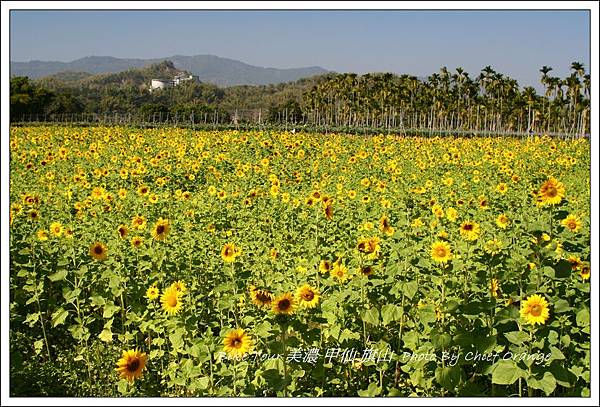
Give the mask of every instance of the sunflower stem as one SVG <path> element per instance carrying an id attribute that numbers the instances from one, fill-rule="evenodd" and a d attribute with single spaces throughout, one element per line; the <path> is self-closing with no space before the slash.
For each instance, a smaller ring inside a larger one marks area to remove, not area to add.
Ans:
<path id="1" fill-rule="evenodd" d="M 121 312 L 122 328 L 122 332 L 124 336 L 125 334 L 125 307 L 123 295 L 123 292 L 125 288 L 124 286 L 123 289 L 120 294 Z"/>
<path id="2" fill-rule="evenodd" d="M 237 288 L 236 284 L 234 267 L 235 267 L 234 262 L 232 262 L 231 265 L 231 278 L 233 286 L 234 294 L 234 299 L 239 300 L 237 297 Z M 237 303 L 236 305 L 233 312 L 236 325 L 236 328 L 239 328 L 238 316 L 237 309 Z"/>
<path id="3" fill-rule="evenodd" d="M 523 273 L 519 273 L 519 300 L 521 303 L 523 295 L 522 281 Z M 522 397 L 522 379 L 520 376 L 518 380 L 519 393 L 519 397 Z M 518 324 L 519 331 L 522 331 L 522 325 L 523 324 L 519 323 Z"/>
<path id="4" fill-rule="evenodd" d="M 233 379 L 234 393 L 234 397 L 237 397 L 237 358 L 238 357 L 234 358 L 234 364 Z"/>
<path id="5" fill-rule="evenodd" d="M 466 260 L 464 267 L 464 277 L 463 294 L 463 298 L 466 303 L 467 299 L 467 295 L 468 275 L 468 266 L 470 258 L 471 250 L 471 246 L 469 245 L 467 249 L 467 253 Z"/>
<path id="6" fill-rule="evenodd" d="M 46 332 L 45 327 L 44 320 L 39 299 L 39 294 L 38 296 L 37 290 L 35 296 L 37 307 L 38 307 L 38 311 L 40 315 L 40 323 L 41 323 L 44 340 L 46 347 L 48 358 L 49 361 L 51 358 L 50 350 Z"/>
<path id="7" fill-rule="evenodd" d="M 549 209 L 550 217 L 550 237 L 552 238 L 554 237 L 553 228 L 553 206 L 550 206 L 550 211 Z"/>
<path id="8" fill-rule="evenodd" d="M 76 296 L 76 302 L 75 304 L 78 318 L 83 330 L 84 325 L 83 320 L 81 316 L 80 304 L 79 300 L 79 296 Z M 86 364 L 88 373 L 88 377 L 90 388 L 92 383 L 91 376 L 91 369 L 89 361 L 89 358 L 86 358 Z M 79 281 L 76 275 L 75 278 L 75 289 L 79 289 L 79 287 L 80 279 Z M 80 345 L 82 341 L 86 349 L 88 349 L 88 344 L 87 337 L 83 342 L 80 338 Z"/>
<path id="9" fill-rule="evenodd" d="M 283 353 L 283 358 L 284 380 L 284 384 L 283 391 L 284 397 L 288 397 L 287 389 L 288 385 L 287 380 L 288 382 L 287 367 L 287 358 L 286 337 L 287 325 L 282 325 L 282 330 L 281 337 Z"/>
<path id="10" fill-rule="evenodd" d="M 400 349 L 402 345 L 402 338 L 404 322 L 404 314 L 405 296 L 405 292 L 406 291 L 402 290 L 401 305 L 401 309 L 402 309 L 400 318 L 399 337 L 398 351 L 400 351 Z M 408 270 L 407 261 L 408 263 L 408 258 L 409 257 L 405 256 L 404 267 L 404 271 L 402 277 L 402 282 L 405 283 L 406 281 L 406 275 Z"/>
<path id="11" fill-rule="evenodd" d="M 531 349 L 533 338 L 533 329 L 532 327 L 529 331 L 530 336 L 528 346 L 528 354 L 531 354 Z M 530 386 L 528 384 L 528 397 L 533 397 L 534 395 L 534 389 Z M 531 378 L 532 374 L 532 364 L 530 364 L 528 368 L 528 378 Z"/>

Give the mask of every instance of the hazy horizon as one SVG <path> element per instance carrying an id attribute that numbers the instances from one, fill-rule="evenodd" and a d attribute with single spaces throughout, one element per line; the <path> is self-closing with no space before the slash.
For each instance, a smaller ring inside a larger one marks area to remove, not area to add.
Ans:
<path id="1" fill-rule="evenodd" d="M 445 65 L 451 72 L 460 66 L 474 77 L 487 65 L 517 80 L 521 87 L 530 86 L 541 89 L 539 68 L 544 65 L 553 67 L 552 75 L 568 76 L 571 62 L 581 61 L 589 72 L 590 54 L 590 32 L 589 11 L 285 11 L 11 11 L 10 37 L 10 54 L 12 62 L 25 62 L 34 60 L 67 62 L 90 56 L 103 56 L 138 59 L 165 58 L 176 55 L 212 55 L 241 61 L 250 65 L 283 69 L 316 66 L 338 72 L 388 72 L 426 77 Z"/>

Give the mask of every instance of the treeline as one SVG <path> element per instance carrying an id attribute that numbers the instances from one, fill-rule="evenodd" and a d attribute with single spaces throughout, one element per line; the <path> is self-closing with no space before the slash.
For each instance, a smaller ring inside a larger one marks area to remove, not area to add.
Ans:
<path id="1" fill-rule="evenodd" d="M 571 66 L 571 74 L 565 78 L 550 76 L 552 68 L 544 66 L 540 71 L 545 93 L 539 96 L 533 87 L 519 88 L 517 81 L 494 70 L 489 66 L 485 67 L 477 77 L 473 78 L 460 67 L 452 73 L 445 67 L 423 80 L 411 75 L 375 74 L 340 74 L 316 85 L 304 95 L 304 105 L 310 121 L 319 124 L 339 126 L 393 127 L 443 129 L 459 129 L 484 131 L 590 133 L 590 78 L 581 63 L 575 62 Z"/>
<path id="2" fill-rule="evenodd" d="M 168 61 L 139 70 L 135 69 L 116 74 L 91 75 L 67 73 L 32 81 L 21 77 L 11 78 L 11 120 L 19 120 L 29 114 L 48 115 L 66 113 L 133 114 L 152 119 L 170 117 L 206 119 L 219 116 L 219 121 L 312 124 L 319 126 L 423 129 L 442 130 L 448 129 L 505 132 L 557 132 L 575 134 L 590 133 L 590 77 L 580 62 L 571 63 L 571 74 L 565 78 L 551 76 L 552 68 L 544 66 L 540 70 L 540 79 L 545 91 L 540 96 L 532 86 L 520 89 L 516 80 L 497 72 L 488 65 L 474 78 L 460 67 L 451 73 L 446 67 L 424 79 L 409 75 L 396 75 L 388 73 L 358 75 L 351 73 L 339 74 L 331 73 L 284 84 L 261 86 L 236 86 L 223 88 L 207 83 L 186 82 L 175 87 L 149 92 L 150 79 L 158 77 L 171 78 L 180 72 Z"/>
<path id="3" fill-rule="evenodd" d="M 181 117 L 187 119 L 191 116 L 208 121 L 207 117 L 219 117 L 219 121 L 255 121 L 284 120 L 286 116 L 278 111 L 288 106 L 299 106 L 303 93 L 323 78 L 319 77 L 307 78 L 292 82 L 273 85 L 220 87 L 208 83 L 186 82 L 174 87 L 150 92 L 150 83 L 153 78 L 171 79 L 177 75 L 190 73 L 176 69 L 169 60 L 140 69 L 133 69 L 119 73 L 92 75 L 79 72 L 66 72 L 53 75 L 33 81 L 23 77 L 15 77 L 11 79 L 11 95 L 15 99 L 11 103 L 11 121 L 27 120 L 32 114 L 46 119 L 62 115 L 84 113 L 111 114 L 131 114 L 147 118 Z M 71 103 L 64 102 L 55 104 L 64 97 Z M 299 115 L 293 119 L 300 119 Z"/>

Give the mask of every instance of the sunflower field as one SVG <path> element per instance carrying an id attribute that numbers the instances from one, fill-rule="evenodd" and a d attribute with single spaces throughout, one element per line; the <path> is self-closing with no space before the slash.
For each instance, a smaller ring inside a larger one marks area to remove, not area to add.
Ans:
<path id="1" fill-rule="evenodd" d="M 252 131 L 215 131 L 169 128 L 31 126 L 10 128 L 10 391 L 12 396 L 144 396 L 165 397 L 276 396 L 280 397 L 361 396 L 439 397 L 464 396 L 590 396 L 590 145 L 588 139 L 558 140 L 539 135 L 530 139 L 373 136 Z"/>

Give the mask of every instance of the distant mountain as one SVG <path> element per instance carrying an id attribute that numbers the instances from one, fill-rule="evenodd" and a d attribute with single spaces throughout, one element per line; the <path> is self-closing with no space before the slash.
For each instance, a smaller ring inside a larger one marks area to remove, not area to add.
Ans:
<path id="1" fill-rule="evenodd" d="M 131 86 L 138 87 L 143 86 L 147 87 L 153 78 L 172 78 L 178 75 L 189 75 L 189 72 L 175 68 L 171 61 L 164 61 L 139 68 L 131 68 L 120 72 L 92 74 L 81 72 L 65 71 L 39 78 L 35 81 L 51 89 L 59 87 L 72 87 L 101 88 L 109 86 L 118 86 L 116 87 Z"/>
<path id="2" fill-rule="evenodd" d="M 84 74 L 113 73 L 125 71 L 134 68 L 140 68 L 166 60 L 172 61 L 177 69 L 188 71 L 198 76 L 201 81 L 215 84 L 221 86 L 246 85 L 262 85 L 283 83 L 330 72 L 320 67 L 309 67 L 284 69 L 260 67 L 247 64 L 236 60 L 210 55 L 204 55 L 188 56 L 176 55 L 170 57 L 155 59 L 124 59 L 105 56 L 91 56 L 68 62 L 46 61 L 10 62 L 11 76 L 27 76 L 33 79 L 57 74 L 63 72 L 77 72 L 80 76 Z"/>

